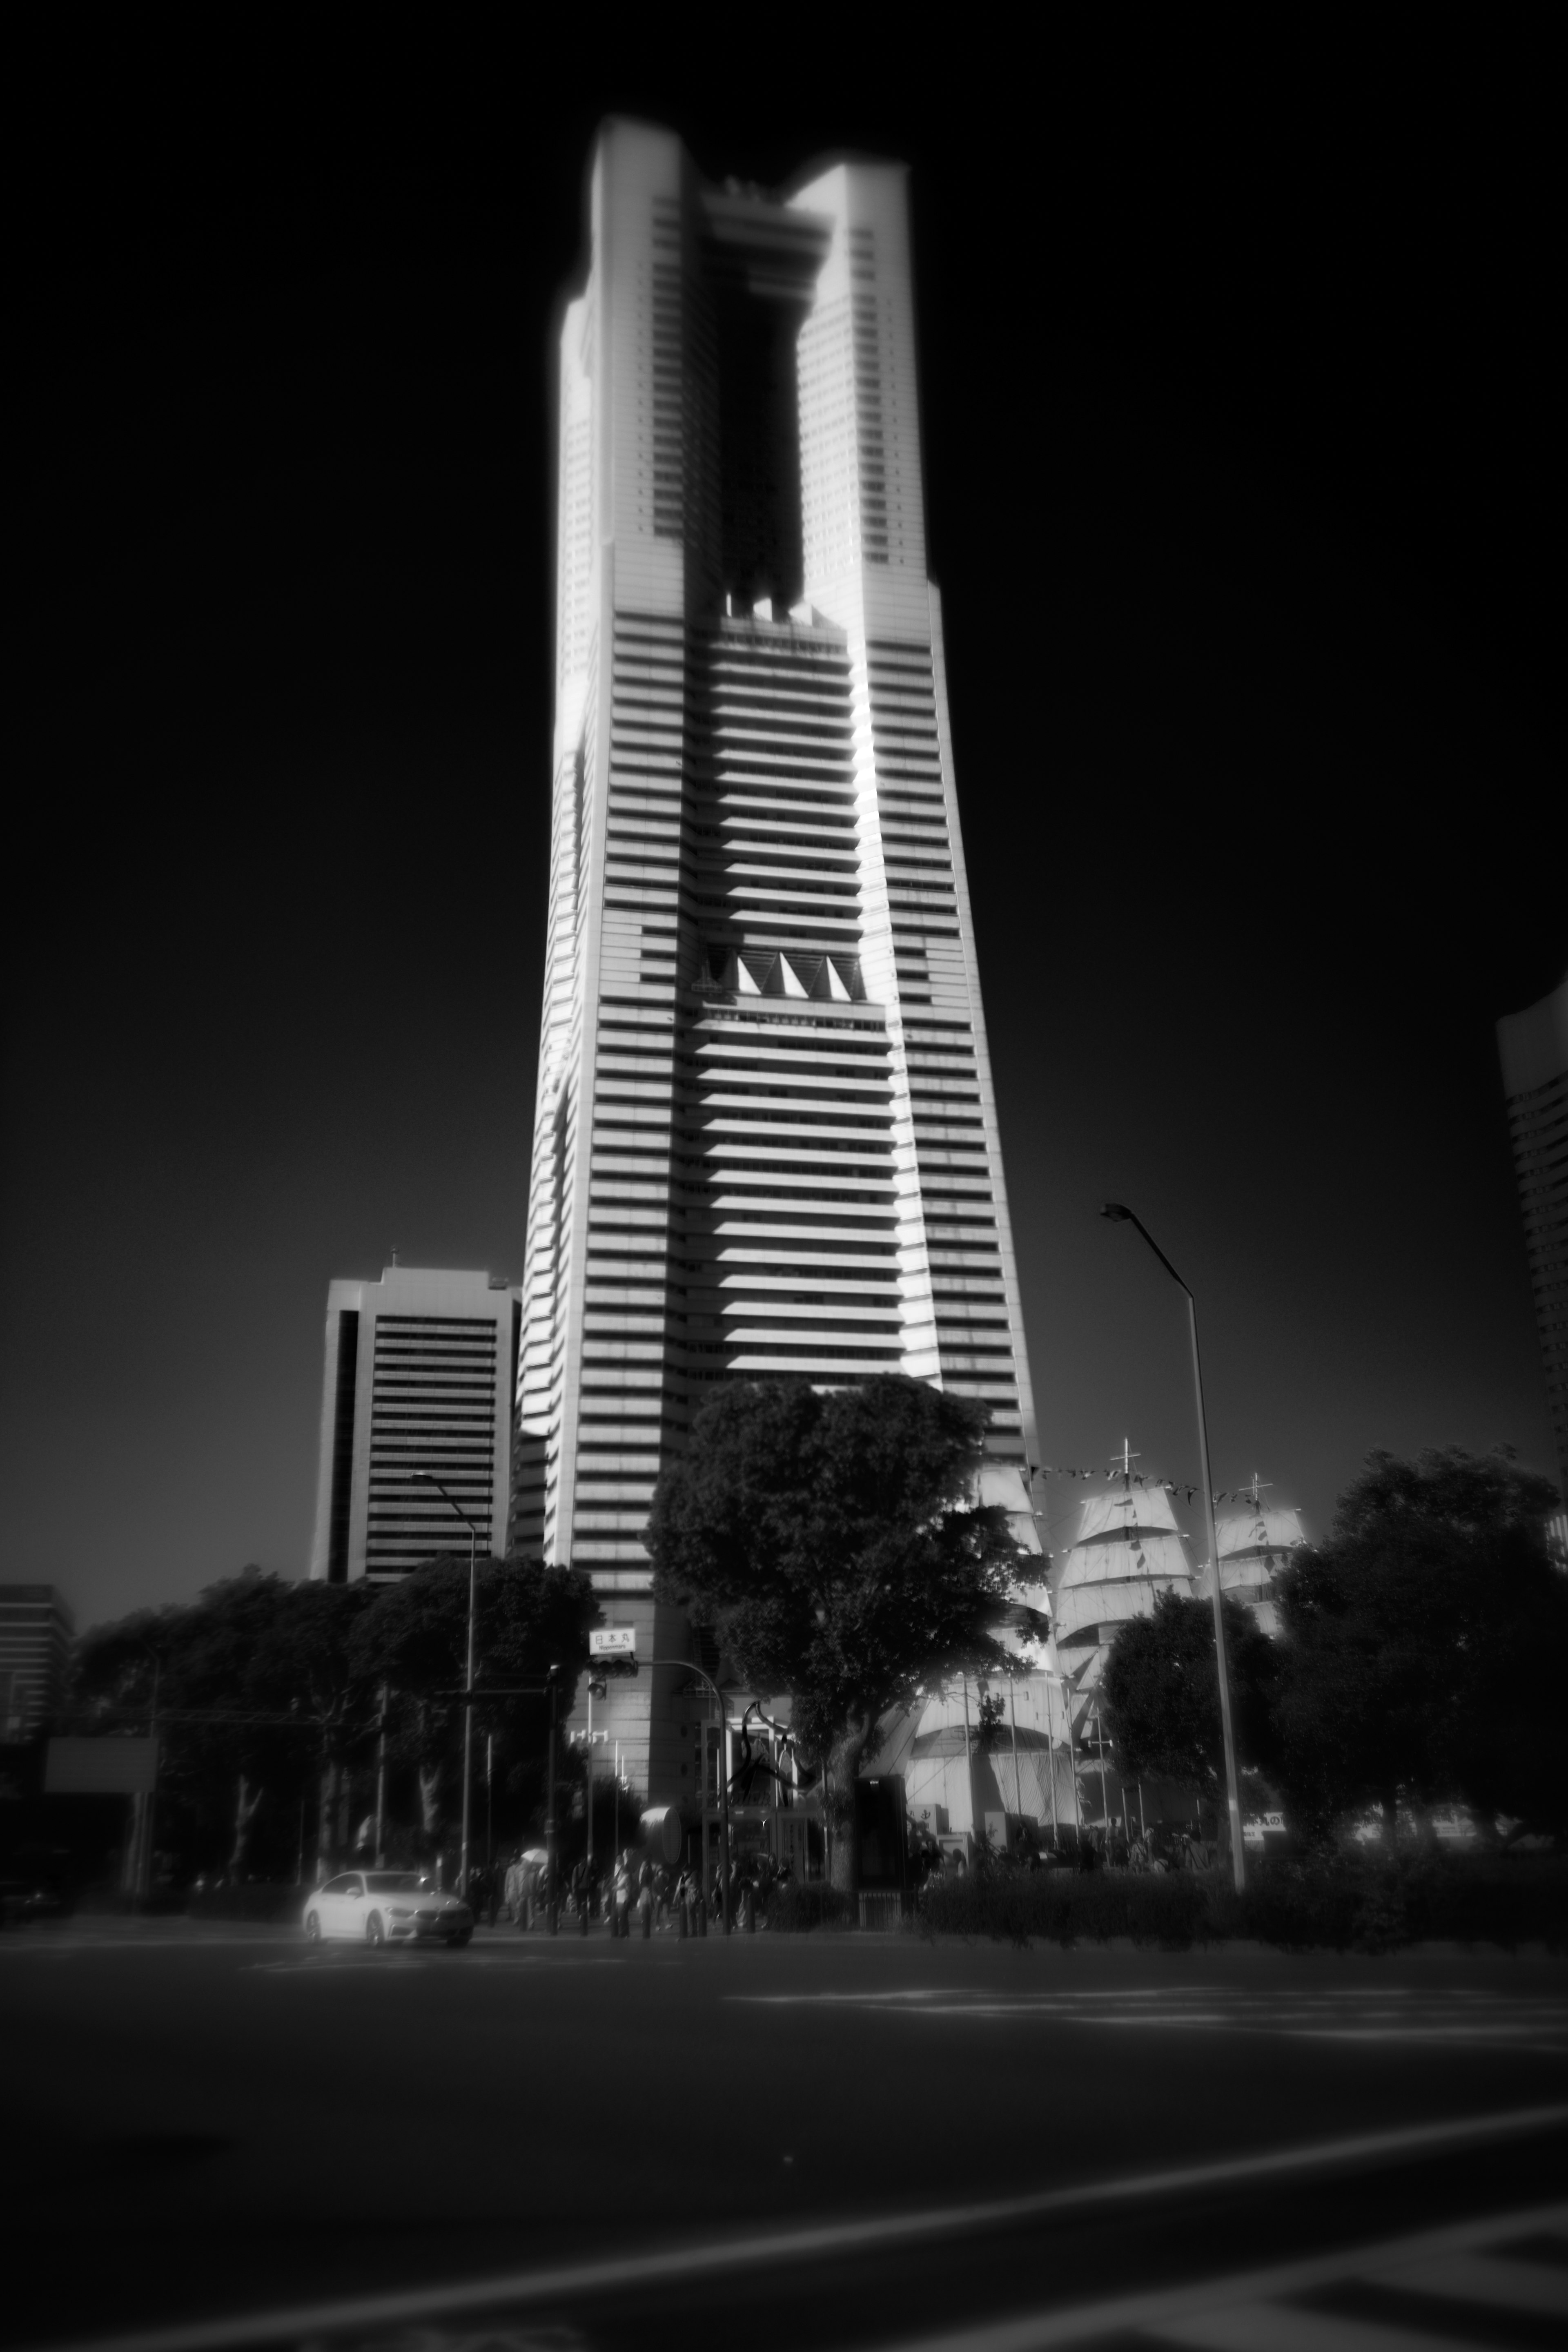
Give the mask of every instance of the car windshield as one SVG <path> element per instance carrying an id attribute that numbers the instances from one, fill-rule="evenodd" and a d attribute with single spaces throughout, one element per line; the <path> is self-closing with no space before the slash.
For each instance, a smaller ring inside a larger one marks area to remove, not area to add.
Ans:
<path id="1" fill-rule="evenodd" d="M 381 1895 L 427 1893 L 434 1891 L 427 1878 L 416 1873 L 380 1873 L 367 1875 L 365 1883 L 369 1892 Z"/>

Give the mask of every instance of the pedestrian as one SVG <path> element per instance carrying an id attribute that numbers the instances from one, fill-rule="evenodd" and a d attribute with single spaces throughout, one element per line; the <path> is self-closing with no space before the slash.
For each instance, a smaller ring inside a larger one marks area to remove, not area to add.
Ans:
<path id="1" fill-rule="evenodd" d="M 621 1940 L 630 1936 L 630 1909 L 632 1893 L 632 1855 L 629 1848 L 622 1850 L 616 1866 L 613 1889 L 613 1915 L 612 1924 L 612 1936 Z"/>
<path id="2" fill-rule="evenodd" d="M 655 1904 L 654 1899 L 654 1874 L 651 1863 L 644 1858 L 638 1874 L 637 1906 L 641 1920 L 643 1940 L 648 1940 L 652 1933 Z"/>

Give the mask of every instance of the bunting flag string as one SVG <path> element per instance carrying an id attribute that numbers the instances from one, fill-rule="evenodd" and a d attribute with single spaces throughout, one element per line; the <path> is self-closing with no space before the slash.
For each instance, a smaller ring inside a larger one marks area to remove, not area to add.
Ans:
<path id="1" fill-rule="evenodd" d="M 1171 1480 L 1147 1477 L 1143 1474 L 1128 1473 L 1119 1465 L 1113 1465 L 1103 1470 L 1085 1469 L 1073 1465 L 1040 1465 L 1036 1475 L 1075 1480 L 1122 1479 L 1127 1486 L 1184 1496 L 1189 1506 L 1199 1490 L 1196 1486 Z M 1216 1502 L 1235 1498 L 1228 1496 L 1217 1496 Z"/>

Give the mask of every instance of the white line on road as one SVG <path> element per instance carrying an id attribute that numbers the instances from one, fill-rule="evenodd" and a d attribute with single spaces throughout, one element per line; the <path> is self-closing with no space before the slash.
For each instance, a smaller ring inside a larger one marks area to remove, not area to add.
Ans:
<path id="1" fill-rule="evenodd" d="M 239 1973 L 298 1974 L 326 1978 L 365 1971 L 392 1977 L 437 1969 L 465 1974 L 486 1969 L 620 1967 L 628 1964 L 612 1954 L 560 1957 L 546 1952 L 465 1952 L 462 1957 L 426 1950 L 373 1950 L 352 1946 L 340 1955 L 306 1952 L 280 1960 L 246 1963 Z"/>
<path id="2" fill-rule="evenodd" d="M 1095 2305 L 1043 2310 L 987 2327 L 967 2324 L 961 2332 L 907 2339 L 887 2352 L 1041 2352 L 1134 2333 L 1207 2352 L 1454 2352 L 1455 2336 L 1293 2306 L 1288 2299 L 1350 2281 L 1416 2286 L 1426 2294 L 1425 2272 L 1483 2248 L 1536 2233 L 1568 2231 L 1568 2205 L 1558 2204 L 1452 2226 L 1381 2246 L 1351 2250 L 1274 2268 L 1119 2297 Z M 1497 2294 L 1490 2300 L 1492 2310 L 1520 2309 L 1521 2305 Z"/>
<path id="3" fill-rule="evenodd" d="M 233 1948 L 277 1948 L 283 1939 L 279 1933 L 242 1935 L 227 1934 L 193 1934 L 143 1937 L 87 1935 L 23 1943 L 7 1940 L 0 1944 L 0 1955 L 10 1958 L 77 1958 L 103 1953 L 134 1951 L 145 1954 Z"/>
<path id="4" fill-rule="evenodd" d="M 1215 1988 L 1139 1988 L 1092 1993 L 1071 1991 L 1000 1995 L 930 1987 L 878 1990 L 727 1994 L 725 2000 L 743 2006 L 853 2010 L 921 2021 L 959 2020 L 985 2026 L 999 2021 L 1088 2026 L 1118 2031 L 1202 2032 L 1388 2044 L 1479 2044 L 1515 2054 L 1562 2055 L 1568 2052 L 1568 2007 L 1558 1999 L 1456 1996 L 1422 1990 L 1399 2008 L 1389 2007 L 1386 1992 L 1368 1998 L 1350 1987 L 1326 1993 L 1263 1995 L 1242 1991 L 1211 2007 Z"/>
<path id="5" fill-rule="evenodd" d="M 46 2352 L 234 2352 L 290 2337 L 319 2336 L 347 2328 L 388 2326 L 465 2313 L 559 2303 L 853 2252 L 1094 2207 L 1153 2200 L 1221 2184 L 1352 2168 L 1400 2156 L 1478 2146 L 1568 2126 L 1568 2103 L 1378 2132 L 1006 2199 L 707 2242 L 679 2250 L 459 2282 L 49 2346 Z M 1440 2243 L 1446 2254 L 1491 2242 L 1479 2223 L 1469 2231 L 1443 2233 Z M 947 2343 L 1003 2352 L 1011 2340 L 967 2332 Z M 1380 2263 L 1418 2258 L 1422 2239 L 1377 2250 Z M 1516 2216 L 1511 2228 L 1558 2227 L 1563 2209 L 1552 2207 L 1548 2219 Z M 1028 2336 L 1019 2345 L 1058 2340 Z"/>

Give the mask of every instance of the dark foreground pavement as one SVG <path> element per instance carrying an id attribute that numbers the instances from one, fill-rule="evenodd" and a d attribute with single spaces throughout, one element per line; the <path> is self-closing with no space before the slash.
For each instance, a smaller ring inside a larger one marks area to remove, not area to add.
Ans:
<path id="1" fill-rule="evenodd" d="M 2 2298 L 7 2341 L 55 2345 L 144 2334 L 147 2344 L 506 2347 L 698 2341 L 751 2347 L 932 2341 L 991 2347 L 1087 2340 L 1364 2352 L 1394 2326 L 1427 2341 L 1560 2345 L 1568 2332 L 1568 1967 L 1545 1958 L 1429 1949 L 1378 1960 L 1228 1948 L 1176 1955 L 928 1944 L 909 1937 L 832 1936 L 620 1945 L 492 1933 L 462 1953 L 311 1952 L 277 1930 L 153 1922 L 21 1932 L 0 1939 L 1 2208 L 11 2243 Z"/>

